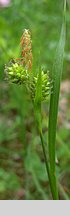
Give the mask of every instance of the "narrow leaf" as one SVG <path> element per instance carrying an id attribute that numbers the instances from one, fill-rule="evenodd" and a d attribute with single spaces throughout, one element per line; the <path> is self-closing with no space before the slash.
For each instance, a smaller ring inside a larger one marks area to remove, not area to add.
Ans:
<path id="1" fill-rule="evenodd" d="M 37 82 L 36 87 L 35 101 L 36 105 L 39 101 L 39 104 L 41 102 L 42 92 L 42 80 L 41 75 L 42 71 L 41 73 L 41 69 L 40 67 L 38 74 Z"/>
<path id="2" fill-rule="evenodd" d="M 35 115 L 36 121 L 38 125 L 37 125 L 39 130 L 41 130 L 41 105 L 42 91 L 42 79 L 41 76 L 42 76 L 41 72 L 42 74 L 41 69 L 40 67 L 38 74 L 36 88 L 35 98 L 34 105 Z"/>
<path id="3" fill-rule="evenodd" d="M 66 13 L 66 0 L 64 2 L 64 11 L 63 22 L 61 32 L 59 43 L 56 51 L 55 56 L 52 72 L 53 86 L 53 93 L 51 94 L 50 101 L 49 119 L 48 138 L 49 152 L 50 165 L 50 169 L 52 173 L 52 175 L 55 175 L 55 150 L 56 134 L 57 121 L 58 107 L 59 97 L 60 89 L 60 85 L 62 73 L 63 67 L 64 51 L 65 43 L 66 27 L 66 23 L 65 19 Z"/>

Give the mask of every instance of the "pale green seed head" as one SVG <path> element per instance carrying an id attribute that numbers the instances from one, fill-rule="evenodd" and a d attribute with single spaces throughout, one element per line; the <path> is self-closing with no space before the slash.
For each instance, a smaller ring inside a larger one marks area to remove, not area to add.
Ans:
<path id="1" fill-rule="evenodd" d="M 42 74 L 41 79 L 41 83 L 42 87 L 41 85 L 42 92 L 42 96 L 41 100 L 43 101 L 47 100 L 47 97 L 51 94 L 52 90 L 52 82 L 49 77 L 49 73 L 47 72 L 48 73 L 44 73 L 42 70 L 41 76 Z M 28 89 L 30 93 L 33 100 L 34 101 L 36 93 L 37 84 L 38 78 L 38 73 L 37 75 L 32 77 L 32 79 L 29 79 L 28 82 Z"/>
<path id="2" fill-rule="evenodd" d="M 31 96 L 33 101 L 35 100 L 36 92 L 38 77 L 38 73 L 35 77 L 31 71 L 31 73 L 27 70 L 25 70 L 23 66 L 19 64 L 14 61 L 13 62 L 11 61 L 8 66 L 5 66 L 5 69 L 6 79 L 12 83 L 25 84 L 26 88 L 27 88 L 28 92 Z M 41 73 L 41 84 L 42 94 L 41 101 L 45 101 L 50 94 L 51 94 L 52 88 L 52 83 L 49 77 L 49 74 L 47 70 L 47 74 L 46 72 L 45 74 L 43 70 Z"/>
<path id="3" fill-rule="evenodd" d="M 25 81 L 26 79 L 27 81 L 28 76 L 27 72 L 23 67 L 23 66 L 19 64 L 14 61 L 12 62 L 10 62 L 8 66 L 5 66 L 5 71 L 4 69 L 6 76 L 6 80 L 10 81 L 12 83 L 18 83 L 21 84 L 19 83 L 23 84 Z"/>

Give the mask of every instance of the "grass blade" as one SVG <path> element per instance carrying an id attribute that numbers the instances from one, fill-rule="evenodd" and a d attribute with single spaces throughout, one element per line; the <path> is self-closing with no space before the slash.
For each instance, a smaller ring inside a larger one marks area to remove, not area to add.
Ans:
<path id="1" fill-rule="evenodd" d="M 64 11 L 63 22 L 61 32 L 59 43 L 56 51 L 53 67 L 52 71 L 53 87 L 53 93 L 51 94 L 50 101 L 49 119 L 48 136 L 49 155 L 50 163 L 50 170 L 52 179 L 54 186 L 54 190 L 56 190 L 56 195 L 57 193 L 56 185 L 55 170 L 55 149 L 56 135 L 57 119 L 58 109 L 59 97 L 60 89 L 60 85 L 62 73 L 63 66 L 64 50 L 65 45 L 66 29 L 66 23 L 65 19 L 66 13 L 66 0 L 64 2 Z M 58 196 L 57 194 L 56 197 Z"/>

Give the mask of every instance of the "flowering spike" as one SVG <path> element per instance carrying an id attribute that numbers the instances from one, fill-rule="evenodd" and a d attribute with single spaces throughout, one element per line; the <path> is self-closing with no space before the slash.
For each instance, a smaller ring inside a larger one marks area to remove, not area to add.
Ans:
<path id="1" fill-rule="evenodd" d="M 32 46 L 31 35 L 29 30 L 25 29 L 21 38 L 20 44 L 21 46 L 21 54 L 22 58 L 21 56 L 21 62 L 22 64 L 25 68 L 26 69 L 30 71 L 32 67 Z"/>
<path id="2" fill-rule="evenodd" d="M 41 95 L 42 93 L 41 97 L 41 101 L 46 101 L 47 97 L 52 93 L 53 84 L 49 77 L 49 74 L 47 70 L 47 73 L 44 73 L 42 70 L 41 75 L 41 91 L 42 89 Z M 31 81 L 29 80 L 28 84 L 28 88 L 30 92 L 31 96 L 34 102 L 36 96 L 36 92 L 38 80 L 38 73 L 36 76 L 35 75 Z"/>

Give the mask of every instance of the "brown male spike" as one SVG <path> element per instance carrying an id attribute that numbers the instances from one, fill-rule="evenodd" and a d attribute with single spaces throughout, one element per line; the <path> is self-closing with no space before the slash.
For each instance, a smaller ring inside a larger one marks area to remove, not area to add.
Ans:
<path id="1" fill-rule="evenodd" d="M 28 70 L 30 71 L 32 68 L 32 46 L 31 35 L 29 30 L 25 29 L 22 36 L 20 41 L 21 49 L 21 56 L 22 56 L 20 60 L 21 60 L 22 65 Z"/>

